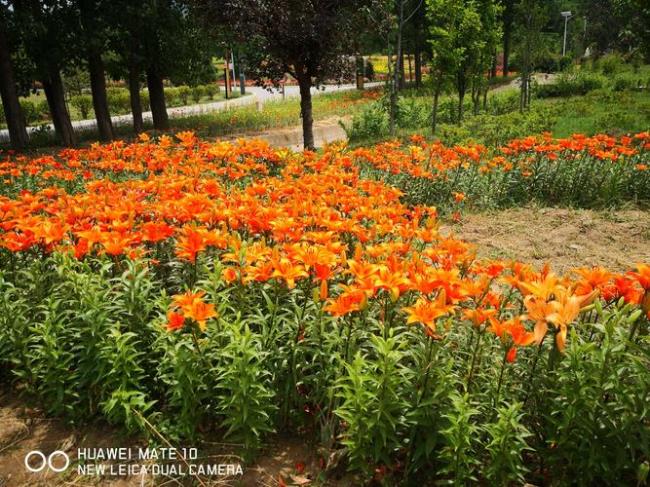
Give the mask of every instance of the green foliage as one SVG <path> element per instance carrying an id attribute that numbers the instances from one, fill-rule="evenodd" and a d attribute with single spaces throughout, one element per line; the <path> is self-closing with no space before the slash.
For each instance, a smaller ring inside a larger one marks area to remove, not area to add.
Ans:
<path id="1" fill-rule="evenodd" d="M 603 87 L 605 84 L 605 79 L 601 76 L 596 74 L 580 71 L 573 71 L 560 74 L 555 82 L 551 84 L 539 85 L 536 90 L 536 96 L 540 98 L 580 96 Z"/>
<path id="2" fill-rule="evenodd" d="M 191 93 L 192 101 L 195 103 L 199 103 L 202 98 L 206 96 L 206 91 L 204 86 L 203 85 L 199 85 L 191 88 Z"/>
<path id="3" fill-rule="evenodd" d="M 477 475 L 479 468 L 479 461 L 476 452 L 477 443 L 480 430 L 473 418 L 479 414 L 479 410 L 472 404 L 469 396 L 455 393 L 450 396 L 451 406 L 443 416 L 446 423 L 441 431 L 444 443 L 439 453 L 439 459 L 443 465 L 440 472 L 444 475 L 455 485 L 463 485 L 468 482 L 477 481 Z"/>
<path id="4" fill-rule="evenodd" d="M 273 401 L 275 394 L 271 387 L 270 375 L 263 365 L 267 355 L 263 349 L 259 334 L 255 334 L 245 325 L 241 329 L 238 324 L 229 325 L 224 337 L 228 340 L 226 345 L 220 352 L 220 363 L 217 369 L 218 391 L 216 410 L 222 419 L 222 426 L 226 428 L 225 437 L 241 444 L 247 458 L 257 450 L 264 435 L 273 431 L 273 420 L 275 408 Z"/>
<path id="5" fill-rule="evenodd" d="M 182 105 L 188 105 L 191 94 L 192 96 L 192 91 L 190 87 L 185 85 L 182 85 L 177 88 L 178 92 L 178 96 L 180 101 Z"/>
<path id="6" fill-rule="evenodd" d="M 41 116 L 33 102 L 29 100 L 21 99 L 20 102 L 21 107 L 26 124 L 30 125 L 41 120 Z"/>
<path id="7" fill-rule="evenodd" d="M 216 94 L 220 93 L 220 88 L 218 84 L 214 83 L 211 83 L 204 85 L 204 89 L 206 96 L 208 96 L 209 100 L 213 100 Z"/>
<path id="8" fill-rule="evenodd" d="M 645 427 L 638 427 L 647 419 L 650 412 L 646 403 L 647 395 L 650 391 L 650 379 L 647 373 L 650 357 L 647 352 L 648 336 L 644 335 L 639 343 L 629 344 L 628 338 L 640 318 L 640 313 L 630 313 L 630 308 L 620 305 L 610 310 L 597 309 L 598 317 L 591 326 L 591 333 L 597 333 L 600 339 L 597 343 L 588 340 L 587 329 L 583 334 L 574 333 L 564 361 L 542 383 L 542 388 L 533 396 L 538 406 L 545 410 L 542 425 L 547 441 L 543 454 L 561 469 L 555 475 L 568 481 L 574 471 L 582 472 L 577 485 L 590 485 L 594 482 L 617 483 L 624 477 L 634 478 L 642 462 L 650 453 L 650 431 Z"/>
<path id="9" fill-rule="evenodd" d="M 406 385 L 412 381 L 412 374 L 404 363 L 406 355 L 395 337 L 384 338 L 377 336 L 371 336 L 367 355 L 359 351 L 350 364 L 346 364 L 346 374 L 339 379 L 337 395 L 343 403 L 335 412 L 346 424 L 341 443 L 347 447 L 351 466 L 369 473 L 373 471 L 373 466 L 377 464 L 389 464 L 391 457 L 400 446 L 403 433 L 406 428 L 405 412 L 409 406 L 404 394 Z"/>
<path id="10" fill-rule="evenodd" d="M 622 70 L 625 64 L 625 60 L 623 58 L 619 53 L 614 52 L 603 55 L 594 62 L 594 68 L 597 70 L 602 72 L 602 74 L 609 77 L 617 73 Z"/>
<path id="11" fill-rule="evenodd" d="M 77 109 L 82 119 L 88 119 L 93 108 L 93 103 L 91 95 L 82 95 L 84 94 L 71 97 L 70 102 L 73 107 Z"/>
<path id="12" fill-rule="evenodd" d="M 488 423 L 484 428 L 489 438 L 486 448 L 489 458 L 489 462 L 485 472 L 486 478 L 495 485 L 508 485 L 512 483 L 525 483 L 525 476 L 528 471 L 524 458 L 530 449 L 527 444 L 527 440 L 532 434 L 524 425 L 522 409 L 523 405 L 519 402 L 508 406 L 501 406 L 496 411 L 497 421 L 493 423 Z"/>
<path id="13" fill-rule="evenodd" d="M 129 91 L 124 88 L 107 88 L 107 100 L 109 108 L 110 113 L 116 115 L 129 113 L 131 108 Z"/>
<path id="14" fill-rule="evenodd" d="M 353 117 L 351 126 L 342 125 L 349 139 L 354 141 L 371 139 L 387 135 L 389 130 L 389 121 L 387 112 L 381 104 L 377 103 L 373 103 L 364 107 L 359 114 Z"/>

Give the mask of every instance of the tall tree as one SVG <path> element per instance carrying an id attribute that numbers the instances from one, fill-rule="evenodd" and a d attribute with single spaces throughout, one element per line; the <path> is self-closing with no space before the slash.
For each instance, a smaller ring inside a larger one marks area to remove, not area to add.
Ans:
<path id="1" fill-rule="evenodd" d="M 104 0 L 77 0 L 80 29 L 79 38 L 88 68 L 94 112 L 100 139 L 107 141 L 112 139 L 114 135 L 107 97 L 104 62 L 101 55 L 105 50 L 108 42 L 109 16 L 111 9 L 111 2 Z"/>
<path id="2" fill-rule="evenodd" d="M 474 0 L 427 0 L 427 6 L 430 25 L 430 37 L 438 75 L 442 78 L 448 75 L 453 77 L 458 97 L 457 122 L 461 124 L 464 114 L 464 97 L 473 79 L 483 69 L 487 42 L 485 35 L 483 31 L 480 4 Z"/>
<path id="3" fill-rule="evenodd" d="M 503 32 L 503 68 L 502 73 L 503 77 L 507 77 L 510 69 L 510 55 L 512 44 L 513 25 L 515 10 L 515 0 L 502 0 L 503 10 L 502 9 Z"/>
<path id="4" fill-rule="evenodd" d="M 11 60 L 11 51 L 9 47 L 9 36 L 7 32 L 10 20 L 9 17 L 9 11 L 5 9 L 4 5 L 0 5 L 0 94 L 4 111 L 12 147 L 16 150 L 23 150 L 27 147 L 28 139 L 23 113 L 19 102 L 18 93 Z"/>
<path id="5" fill-rule="evenodd" d="M 486 74 L 489 70 L 491 77 L 494 76 L 496 51 L 501 41 L 502 35 L 501 25 L 499 19 L 501 11 L 501 7 L 496 0 L 475 0 L 481 20 L 481 26 L 478 56 L 472 71 L 472 97 L 474 112 L 476 115 L 479 110 L 481 95 L 485 106 L 489 87 Z"/>
<path id="6" fill-rule="evenodd" d="M 395 40 L 395 65 L 392 71 L 392 75 L 390 84 L 390 110 L 389 114 L 390 130 L 390 135 L 395 135 L 396 129 L 397 105 L 398 91 L 402 88 L 404 76 L 403 40 L 405 27 L 416 14 L 419 10 L 424 8 L 424 0 L 396 0 L 396 13 L 395 17 L 396 21 L 393 28 Z M 389 64 L 389 69 L 391 66 L 392 51 L 389 30 L 388 56 Z"/>
<path id="7" fill-rule="evenodd" d="M 53 123 L 60 143 L 66 146 L 71 146 L 77 143 L 65 99 L 64 87 L 61 76 L 61 70 L 72 57 L 69 51 L 76 45 L 74 35 L 74 12 L 70 3 L 63 0 L 26 0 L 20 1 L 14 0 L 12 4 L 21 33 L 21 37 L 27 53 L 35 66 L 37 78 L 41 81 L 47 100 Z"/>
<path id="8" fill-rule="evenodd" d="M 516 10 L 516 23 L 517 27 L 515 32 L 516 50 L 520 65 L 520 110 L 522 111 L 530 106 L 531 92 L 531 83 L 534 67 L 545 48 L 542 32 L 548 19 L 547 5 L 544 0 L 521 0 Z"/>
<path id="9" fill-rule="evenodd" d="M 300 93 L 304 148 L 314 149 L 312 98 L 311 89 L 329 79 L 341 77 L 354 69 L 354 63 L 350 64 L 348 55 L 354 53 L 355 35 L 361 22 L 360 17 L 367 13 L 374 0 L 359 0 L 354 2 L 339 0 L 196 0 L 197 5 L 205 12 L 206 20 L 213 25 L 229 26 L 233 39 L 254 45 L 257 59 L 249 59 L 248 76 L 260 82 L 271 79 L 277 86 L 287 72 L 298 81 Z"/>

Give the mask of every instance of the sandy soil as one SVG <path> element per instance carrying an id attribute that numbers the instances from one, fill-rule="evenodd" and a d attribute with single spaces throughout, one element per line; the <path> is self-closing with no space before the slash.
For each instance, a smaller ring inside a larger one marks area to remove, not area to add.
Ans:
<path id="1" fill-rule="evenodd" d="M 478 256 L 484 258 L 515 259 L 541 267 L 547 261 L 556 272 L 564 272 L 576 267 L 588 267 L 601 265 L 617 271 L 625 271 L 639 262 L 650 262 L 650 211 L 634 210 L 622 210 L 609 212 L 548 208 L 516 208 L 507 210 L 476 214 L 465 215 L 459 224 L 443 225 L 442 232 L 448 234 L 452 233 L 462 239 L 477 245 Z"/>

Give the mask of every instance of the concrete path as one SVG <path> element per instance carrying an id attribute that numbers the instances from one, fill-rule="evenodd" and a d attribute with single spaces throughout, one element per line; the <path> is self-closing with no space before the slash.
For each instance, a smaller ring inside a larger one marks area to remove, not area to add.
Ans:
<path id="1" fill-rule="evenodd" d="M 276 100 L 283 100 L 283 92 L 276 90 L 270 90 L 260 87 L 246 87 L 247 95 L 239 98 L 179 107 L 168 108 L 168 114 L 170 118 L 178 118 L 231 109 Z M 312 87 L 312 95 L 317 96 L 322 94 L 356 89 L 356 84 L 341 84 L 339 85 L 326 85 L 318 89 Z M 88 131 L 96 128 L 96 120 L 92 119 L 72 121 L 74 131 Z M 115 126 L 130 125 L 133 117 L 129 114 L 110 117 Z M 285 86 L 284 98 L 294 98 L 300 96 L 298 86 Z M 1 129 L 0 134 L 0 142 L 7 142 L 9 138 L 8 129 Z M 145 122 L 152 120 L 151 111 L 143 112 L 143 118 Z M 31 126 L 27 128 L 29 134 L 41 129 L 37 127 Z M 366 87 L 380 86 L 383 83 L 366 83 Z M 50 130 L 54 132 L 54 127 L 52 123 L 44 125 Z"/>
<path id="2" fill-rule="evenodd" d="M 558 74 L 552 73 L 534 73 L 532 77 L 534 82 L 535 82 L 539 85 L 551 84 L 555 82 Z M 515 77 L 515 79 L 504 85 L 499 86 L 490 90 L 491 93 L 507 91 L 515 89 L 520 90 L 520 79 Z"/>
<path id="3" fill-rule="evenodd" d="M 298 152 L 303 151 L 303 141 L 302 126 L 297 126 L 279 129 L 273 129 L 256 133 L 252 133 L 248 132 L 240 134 L 235 134 L 224 137 L 218 137 L 217 140 L 234 140 L 240 138 L 259 139 L 266 140 L 272 147 L 286 147 L 293 151 Z M 338 141 L 347 141 L 347 135 L 340 123 L 349 124 L 351 117 L 337 117 L 339 116 L 315 121 L 313 127 L 315 147 L 320 148 L 327 144 Z"/>

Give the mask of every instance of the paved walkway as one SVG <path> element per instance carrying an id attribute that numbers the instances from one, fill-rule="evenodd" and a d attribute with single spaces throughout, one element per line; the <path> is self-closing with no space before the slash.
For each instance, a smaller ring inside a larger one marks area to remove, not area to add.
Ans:
<path id="1" fill-rule="evenodd" d="M 246 87 L 247 95 L 242 97 L 232 99 L 179 107 L 167 108 L 169 118 L 177 118 L 236 108 L 274 100 L 280 100 L 284 98 L 294 98 L 300 96 L 298 86 L 291 85 L 285 87 L 285 94 L 277 90 L 270 90 L 260 87 Z M 312 87 L 312 93 L 315 97 L 321 94 L 357 89 L 355 84 L 341 84 L 339 85 L 327 85 L 317 89 Z M 92 119 L 72 121 L 73 128 L 77 131 L 88 131 L 96 128 L 96 120 Z M 115 127 L 133 123 L 131 114 L 110 117 Z M 0 142 L 7 142 L 9 138 L 8 129 L 1 129 L 0 134 Z M 151 111 L 143 112 L 143 118 L 145 122 L 152 120 Z M 27 129 L 30 134 L 40 129 L 39 127 L 30 126 Z M 383 83 L 366 83 L 366 87 L 380 86 Z M 45 124 L 52 132 L 55 127 L 51 124 Z"/>
<path id="2" fill-rule="evenodd" d="M 240 138 L 260 139 L 265 140 L 273 147 L 286 147 L 293 151 L 299 152 L 303 150 L 303 139 L 302 126 L 291 127 L 275 129 L 259 132 L 236 134 L 216 138 L 224 140 L 234 140 Z M 347 125 L 351 122 L 351 117 L 342 117 L 336 116 L 328 118 L 314 121 L 313 127 L 315 147 L 320 148 L 327 144 L 337 141 L 347 141 L 347 135 L 341 124 L 341 122 Z"/>

